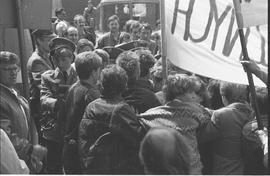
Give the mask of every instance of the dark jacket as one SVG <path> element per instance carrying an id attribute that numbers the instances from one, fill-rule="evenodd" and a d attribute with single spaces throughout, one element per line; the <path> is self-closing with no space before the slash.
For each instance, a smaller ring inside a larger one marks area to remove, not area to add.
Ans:
<path id="1" fill-rule="evenodd" d="M 43 53 L 36 49 L 31 56 L 28 61 L 27 66 L 28 75 L 30 82 L 30 97 L 29 104 L 30 102 L 31 115 L 35 121 L 37 128 L 37 129 L 40 134 L 40 129 L 41 111 L 40 98 L 41 80 L 41 76 L 45 71 L 53 69 L 53 65 L 49 59 L 49 57 L 48 53 Z"/>
<path id="2" fill-rule="evenodd" d="M 87 39 L 92 42 L 95 47 L 96 43 L 96 37 L 97 37 L 95 32 L 94 29 L 86 26 L 85 28 L 84 26 L 84 35 L 79 39 L 83 38 Z"/>
<path id="3" fill-rule="evenodd" d="M 116 98 L 109 100 L 99 98 L 88 105 L 86 109 L 82 120 L 80 124 L 79 131 L 79 148 L 82 161 L 84 175 L 85 174 L 142 174 L 141 169 L 139 166 L 138 153 L 140 141 L 145 133 L 136 116 L 134 112 L 130 107 L 122 98 Z M 98 163 L 94 162 L 92 158 L 95 157 L 98 159 L 99 156 L 92 156 L 89 153 L 89 149 L 95 142 L 99 137 L 108 132 L 110 132 L 116 136 L 121 139 L 118 143 L 117 151 L 110 153 L 114 155 L 115 158 L 108 158 L 112 155 L 109 155 L 105 160 Z M 112 170 L 108 168 L 103 168 L 100 170 L 96 170 L 102 167 L 103 163 L 107 160 L 115 160 L 117 161 L 113 164 L 118 167 Z"/>
<path id="4" fill-rule="evenodd" d="M 38 138 L 36 128 L 33 120 L 30 116 L 29 106 L 27 101 L 21 96 L 14 93 L 4 85 L 0 84 L 0 126 L 8 135 L 20 159 L 24 160 L 27 164 L 29 162 L 32 146 L 38 143 Z"/>
<path id="5" fill-rule="evenodd" d="M 243 149 L 242 146 L 242 130 L 245 124 L 253 119 L 253 115 L 252 110 L 249 105 L 241 103 L 234 103 L 215 111 L 212 116 L 212 120 L 215 124 L 221 136 L 221 138 L 213 143 L 213 174 L 223 174 L 242 175 L 244 172 Z"/>
<path id="6" fill-rule="evenodd" d="M 64 116 L 63 123 L 65 124 L 64 141 L 63 157 L 65 170 L 67 174 L 79 174 L 80 172 L 79 160 L 77 140 L 78 140 L 78 128 L 85 110 L 86 106 L 91 102 L 100 97 L 100 93 L 98 89 L 95 85 L 90 85 L 89 83 L 82 81 L 78 81 L 69 89 L 68 93 L 65 106 L 66 112 Z"/>
<path id="7" fill-rule="evenodd" d="M 161 105 L 155 94 L 151 91 L 145 88 L 138 86 L 136 81 L 129 81 L 128 84 L 127 89 L 124 91 L 123 96 L 126 102 L 134 108 L 136 112 L 141 113 L 142 113 L 151 108 L 153 108 Z"/>
<path id="8" fill-rule="evenodd" d="M 49 70 L 42 74 L 41 81 L 41 106 L 43 114 L 51 114 L 45 117 L 46 123 L 51 120 L 55 120 L 56 122 L 52 128 L 45 128 L 43 132 L 43 134 L 44 138 L 48 140 L 52 140 L 56 142 L 62 142 L 62 135 L 63 135 L 61 130 L 63 129 L 62 119 L 61 119 L 60 115 L 64 113 L 64 103 L 66 98 L 67 92 L 69 87 L 77 81 L 77 74 L 75 70 L 71 67 L 70 74 L 69 74 L 66 82 L 64 81 L 64 77 L 58 67 L 54 70 Z"/>

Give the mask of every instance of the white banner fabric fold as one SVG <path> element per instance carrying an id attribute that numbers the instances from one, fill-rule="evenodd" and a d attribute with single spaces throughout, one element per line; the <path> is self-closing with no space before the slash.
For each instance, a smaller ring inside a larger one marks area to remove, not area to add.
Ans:
<path id="1" fill-rule="evenodd" d="M 232 0 L 169 0 L 165 2 L 165 21 L 166 25 L 165 30 L 165 35 L 167 54 L 167 58 L 175 65 L 183 69 L 197 74 L 215 79 L 242 84 L 248 84 L 247 76 L 239 62 L 242 57 L 242 50 L 239 37 L 237 23 L 235 17 L 235 12 Z M 267 69 L 268 61 L 268 36 L 267 38 L 268 25 L 264 25 L 248 28 L 244 30 L 247 43 L 247 47 L 250 58 L 254 60 L 258 63 L 265 69 Z M 254 76 L 254 85 L 264 87 L 266 85 Z"/>

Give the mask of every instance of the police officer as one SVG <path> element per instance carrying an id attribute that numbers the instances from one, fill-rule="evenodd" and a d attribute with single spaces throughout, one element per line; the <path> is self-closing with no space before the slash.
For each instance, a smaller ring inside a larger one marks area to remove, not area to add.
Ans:
<path id="1" fill-rule="evenodd" d="M 63 114 L 64 107 L 66 95 L 68 89 L 71 85 L 77 81 L 77 75 L 75 69 L 71 65 L 74 59 L 75 44 L 71 41 L 67 39 L 63 38 L 56 38 L 51 41 L 50 46 L 50 55 L 54 61 L 56 68 L 53 70 L 49 70 L 43 73 L 41 77 L 41 106 L 44 117 L 46 119 L 46 123 L 43 127 L 43 136 L 45 139 L 48 150 L 47 161 L 47 172 L 50 174 L 62 174 L 62 160 L 61 162 L 63 141 L 62 134 L 62 128 L 63 124 L 61 115 Z"/>

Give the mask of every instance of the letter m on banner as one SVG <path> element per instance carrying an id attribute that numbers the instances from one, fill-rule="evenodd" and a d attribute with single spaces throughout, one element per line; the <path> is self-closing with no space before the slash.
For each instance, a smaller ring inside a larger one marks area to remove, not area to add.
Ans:
<path id="1" fill-rule="evenodd" d="M 259 26 L 257 25 L 267 24 L 267 19 L 268 15 L 267 6 L 268 1 L 266 0 L 233 0 L 236 13 L 236 16 L 239 29 L 240 28 L 245 28 L 253 26 Z"/>

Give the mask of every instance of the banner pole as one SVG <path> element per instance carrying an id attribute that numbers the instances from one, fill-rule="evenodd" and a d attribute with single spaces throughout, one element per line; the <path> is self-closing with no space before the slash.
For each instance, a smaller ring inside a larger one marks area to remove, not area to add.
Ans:
<path id="1" fill-rule="evenodd" d="M 258 125 L 258 129 L 262 130 L 263 128 L 261 117 L 259 112 L 257 99 L 256 96 L 255 88 L 253 78 L 251 72 L 250 73 L 247 69 L 246 71 L 247 75 L 250 89 L 251 97 L 251 101 L 253 108 L 255 112 L 256 118 Z M 243 29 L 238 29 L 242 50 L 243 56 L 243 60 L 250 60 L 248 54 L 246 43 L 244 35 Z"/>
<path id="2" fill-rule="evenodd" d="M 23 22 L 22 11 L 22 7 L 21 0 L 16 0 L 16 6 L 17 22 L 18 34 L 19 42 L 19 46 L 21 65 L 21 71 L 23 86 L 23 90 L 24 96 L 29 102 L 29 89 L 28 78 L 27 69 L 26 64 L 27 66 L 27 61 L 26 56 L 27 58 L 25 43 L 24 33 Z"/>
<path id="3" fill-rule="evenodd" d="M 161 29 L 161 37 L 162 41 L 161 44 L 161 49 L 162 65 L 162 73 L 163 81 L 163 85 L 165 85 L 167 80 L 167 50 L 166 46 L 167 48 L 165 33 L 166 33 L 165 29 L 166 25 L 165 20 L 165 0 L 160 0 L 160 13 Z"/>

